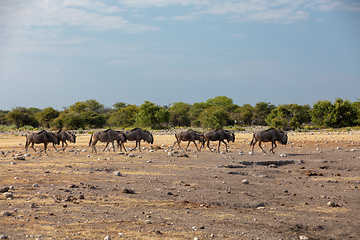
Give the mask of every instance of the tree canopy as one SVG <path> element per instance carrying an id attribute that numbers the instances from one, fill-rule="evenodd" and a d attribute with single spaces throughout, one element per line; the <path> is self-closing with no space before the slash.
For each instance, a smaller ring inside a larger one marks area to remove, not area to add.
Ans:
<path id="1" fill-rule="evenodd" d="M 312 107 L 308 105 L 288 104 L 276 106 L 268 102 L 259 102 L 254 105 L 246 104 L 240 106 L 234 103 L 232 99 L 225 96 L 219 96 L 200 102 L 191 104 L 182 102 L 175 102 L 168 106 L 161 106 L 146 100 L 142 105 L 138 106 L 119 101 L 113 104 L 112 108 L 108 108 L 94 99 L 79 101 L 60 111 L 49 107 L 42 109 L 34 107 L 29 108 L 17 107 L 11 110 L 0 110 L 0 125 L 14 125 L 17 129 L 26 126 L 57 129 L 85 129 L 110 127 L 117 128 L 124 128 L 141 127 L 155 129 L 174 127 L 200 127 L 206 129 L 215 129 L 230 126 L 236 127 L 257 125 L 261 125 L 288 130 L 302 129 L 307 126 L 312 126 L 320 128 L 335 128 L 360 126 L 360 100 L 352 102 L 338 98 L 333 102 L 326 100 L 321 100 L 315 103 Z"/>

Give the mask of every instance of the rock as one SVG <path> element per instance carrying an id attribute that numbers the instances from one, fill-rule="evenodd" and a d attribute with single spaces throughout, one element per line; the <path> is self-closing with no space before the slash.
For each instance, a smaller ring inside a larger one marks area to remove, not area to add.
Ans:
<path id="1" fill-rule="evenodd" d="M 168 156 L 174 156 L 174 153 L 172 152 L 168 152 Z"/>
<path id="2" fill-rule="evenodd" d="M 253 152 L 250 152 L 247 154 L 252 155 L 253 155 Z"/>
<path id="3" fill-rule="evenodd" d="M 114 175 L 117 176 L 121 176 L 123 175 L 119 172 L 114 172 Z"/>
<path id="4" fill-rule="evenodd" d="M 0 235 L 0 239 L 8 239 L 8 236 L 6 235 Z"/>
<path id="5" fill-rule="evenodd" d="M 111 240 L 111 237 L 109 236 L 107 236 L 103 239 L 106 240 Z"/>
<path id="6" fill-rule="evenodd" d="M 249 181 L 246 179 L 245 179 L 241 181 L 243 182 L 241 183 L 245 184 L 249 184 Z"/>
<path id="7" fill-rule="evenodd" d="M 129 154 L 128 157 L 133 158 L 136 156 L 133 154 Z"/>
<path id="8" fill-rule="evenodd" d="M 0 214 L 3 216 L 12 216 L 12 213 L 7 211 L 5 211 Z"/>
<path id="9" fill-rule="evenodd" d="M 39 184 L 35 183 L 31 186 L 36 187 L 40 187 Z"/>
<path id="10" fill-rule="evenodd" d="M 336 207 L 336 206 L 335 202 L 331 201 L 330 200 L 327 204 L 327 206 L 332 207 Z"/>
<path id="11" fill-rule="evenodd" d="M 0 193 L 4 193 L 9 191 L 10 189 L 10 187 L 5 187 L 0 189 Z"/>
<path id="12" fill-rule="evenodd" d="M 128 194 L 135 194 L 135 191 L 131 189 L 125 188 L 124 188 L 122 192 Z"/>
<path id="13" fill-rule="evenodd" d="M 305 236 L 299 236 L 299 239 L 302 240 L 308 240 L 309 238 Z"/>
<path id="14" fill-rule="evenodd" d="M 14 156 L 13 159 L 16 160 L 25 160 L 25 156 Z"/>
<path id="15" fill-rule="evenodd" d="M 7 198 L 12 198 L 13 197 L 13 193 L 9 192 L 6 192 L 2 194 Z"/>

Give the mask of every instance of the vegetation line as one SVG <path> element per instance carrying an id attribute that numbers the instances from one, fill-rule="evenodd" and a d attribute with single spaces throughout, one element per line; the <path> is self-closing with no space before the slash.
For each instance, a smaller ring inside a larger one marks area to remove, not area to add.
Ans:
<path id="1" fill-rule="evenodd" d="M 167 106 L 160 106 L 146 100 L 140 107 L 122 102 L 115 103 L 112 108 L 105 108 L 104 105 L 93 99 L 82 102 L 77 102 L 61 111 L 56 110 L 50 107 L 44 109 L 34 108 L 17 107 L 10 110 L 0 110 L 0 132 L 12 129 L 19 129 L 32 130 L 42 128 L 74 130 L 80 131 L 85 129 L 100 128 L 127 128 L 140 127 L 152 129 L 164 129 L 176 127 L 189 127 L 218 129 L 226 126 L 238 129 L 245 126 L 260 125 L 289 130 L 308 130 L 314 128 L 342 128 L 360 126 L 360 98 L 355 102 L 338 98 L 333 102 L 326 100 L 321 100 L 315 103 L 312 107 L 308 105 L 288 104 L 275 106 L 268 102 L 260 102 L 253 106 L 246 104 L 241 106 L 234 104 L 232 99 L 225 96 L 217 96 L 204 102 L 189 104 L 182 102 L 177 102 Z"/>

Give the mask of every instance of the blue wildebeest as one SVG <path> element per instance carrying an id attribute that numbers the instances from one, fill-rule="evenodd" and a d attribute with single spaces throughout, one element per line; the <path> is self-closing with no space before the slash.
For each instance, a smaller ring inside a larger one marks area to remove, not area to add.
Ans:
<path id="1" fill-rule="evenodd" d="M 193 130 L 187 130 L 189 131 L 185 131 L 178 133 L 175 134 L 175 137 L 177 141 L 174 142 L 174 148 L 176 144 L 176 142 L 181 150 L 180 142 L 183 141 L 188 141 L 188 146 L 187 144 L 186 150 L 186 152 L 191 142 L 193 142 L 195 145 L 198 151 L 200 151 L 195 141 L 196 140 L 198 140 L 201 145 L 204 140 L 204 135 L 201 133 L 197 132 Z"/>
<path id="2" fill-rule="evenodd" d="M 64 151 L 68 145 L 66 141 L 67 140 L 71 142 L 72 143 L 76 143 L 76 136 L 75 132 L 72 132 L 70 133 L 66 131 L 61 130 L 53 134 L 59 139 L 59 143 L 61 140 L 62 144 L 62 150 Z M 55 143 L 53 143 L 54 148 L 57 150 L 55 146 Z M 64 149 L 64 144 L 66 145 Z"/>
<path id="3" fill-rule="evenodd" d="M 148 131 L 139 128 L 135 128 L 131 130 L 124 131 L 124 135 L 126 136 L 126 141 L 136 141 L 136 145 L 135 148 L 131 149 L 131 151 L 136 149 L 138 147 L 140 152 L 141 152 L 140 145 L 141 140 L 145 141 L 151 144 L 153 144 L 153 139 L 154 141 L 153 135 Z M 122 144 L 125 150 L 124 144 L 123 142 Z"/>
<path id="4" fill-rule="evenodd" d="M 43 143 L 44 145 L 44 150 L 46 154 L 46 151 L 48 143 L 52 142 L 55 144 L 59 144 L 59 141 L 57 137 L 53 134 L 44 130 L 41 131 L 36 133 L 36 132 L 31 133 L 27 135 L 26 136 L 26 141 L 25 148 L 27 152 L 28 150 L 28 148 L 31 143 L 31 148 L 33 148 L 36 153 L 35 147 L 34 149 L 34 144 L 38 144 Z"/>
<path id="5" fill-rule="evenodd" d="M 122 151 L 122 147 L 121 144 L 126 141 L 126 138 L 122 131 L 117 131 L 110 129 L 108 129 L 104 131 L 96 131 L 92 133 L 89 143 L 89 147 L 91 144 L 92 148 L 92 152 L 95 151 L 96 153 L 96 150 L 95 146 L 98 141 L 102 142 L 106 142 L 106 145 L 103 151 L 105 150 L 110 142 L 112 143 L 114 152 L 115 152 L 115 150 L 114 141 L 118 141 L 117 142 L 120 147 L 121 152 Z"/>
<path id="6" fill-rule="evenodd" d="M 264 153 L 266 153 L 265 152 L 261 145 L 262 142 L 270 142 L 272 143 L 272 147 L 269 151 L 274 153 L 275 152 L 273 150 L 277 147 L 276 142 L 277 141 L 281 142 L 284 145 L 286 145 L 288 139 L 287 134 L 279 130 L 276 130 L 272 128 L 269 128 L 271 129 L 255 132 L 257 133 L 253 133 L 253 138 L 252 138 L 250 146 L 252 146 L 252 152 L 254 152 L 254 147 L 257 141 L 259 141 L 259 146 Z"/>
<path id="7" fill-rule="evenodd" d="M 227 151 L 227 143 L 223 140 L 227 140 L 229 144 L 229 142 L 234 142 L 235 140 L 235 135 L 234 133 L 227 130 L 222 129 L 218 129 L 218 130 L 206 132 L 204 135 L 203 147 L 204 146 L 206 141 L 207 143 L 207 147 L 208 147 L 210 151 L 212 151 L 210 147 L 209 146 L 209 142 L 212 141 L 219 141 L 218 147 L 218 151 L 219 153 L 219 148 L 222 141 L 225 144 L 226 148 L 226 153 Z"/>

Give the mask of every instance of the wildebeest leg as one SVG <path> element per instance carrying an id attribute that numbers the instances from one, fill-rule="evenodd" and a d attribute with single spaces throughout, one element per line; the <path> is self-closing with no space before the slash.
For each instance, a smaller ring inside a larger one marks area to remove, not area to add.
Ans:
<path id="1" fill-rule="evenodd" d="M 185 151 L 187 151 L 188 148 L 191 142 L 189 141 L 188 140 L 188 144 Z"/>
<path id="2" fill-rule="evenodd" d="M 259 146 L 263 152 L 264 153 L 266 153 L 262 147 L 261 144 L 263 142 L 259 141 Z"/>
<path id="3" fill-rule="evenodd" d="M 55 150 L 56 152 L 57 150 L 55 146 L 55 142 L 53 142 L 53 146 Z"/>
<path id="4" fill-rule="evenodd" d="M 207 146 L 211 152 L 212 152 L 212 151 L 209 145 L 210 141 L 209 139 L 207 142 Z"/>
<path id="5" fill-rule="evenodd" d="M 113 150 L 115 152 L 116 152 L 115 149 L 114 142 L 112 142 Z"/>
<path id="6" fill-rule="evenodd" d="M 254 147 L 257 141 L 256 137 L 255 139 L 254 137 L 252 141 L 251 140 L 252 149 L 252 153 L 254 153 Z M 254 141 L 253 142 L 253 140 L 254 140 Z"/>
<path id="7" fill-rule="evenodd" d="M 200 152 L 200 150 L 197 145 L 195 141 L 196 140 L 193 141 L 198 151 Z"/>
<path id="8" fill-rule="evenodd" d="M 178 140 L 174 142 L 173 147 L 174 149 L 176 145 L 176 143 L 177 143 L 180 149 L 181 149 L 181 148 L 180 144 L 181 140 L 177 139 Z"/>
<path id="9" fill-rule="evenodd" d="M 95 154 L 97 152 L 96 148 L 95 144 L 96 146 L 97 140 L 93 140 L 95 141 L 91 144 L 92 148 L 92 152 L 91 150 L 92 153 L 95 149 Z"/>
<path id="10" fill-rule="evenodd" d="M 31 147 L 34 151 L 36 154 L 36 151 L 34 147 L 34 142 L 32 142 Z"/>
<path id="11" fill-rule="evenodd" d="M 26 140 L 26 144 L 25 147 L 27 153 L 28 151 L 29 142 L 27 138 Z"/>
<path id="12" fill-rule="evenodd" d="M 62 142 L 62 150 L 65 151 L 65 150 L 68 145 L 66 141 L 66 140 Z M 66 146 L 65 147 L 64 149 L 64 142 Z"/>
<path id="13" fill-rule="evenodd" d="M 227 147 L 227 143 L 223 140 L 221 141 L 225 144 L 226 150 L 226 152 L 228 152 Z M 219 145 L 220 145 L 220 144 L 219 143 Z M 219 151 L 219 150 L 218 149 L 218 151 Z"/>
<path id="14" fill-rule="evenodd" d="M 47 144 L 49 143 L 45 142 L 44 145 L 44 151 L 46 155 Z"/>
<path id="15" fill-rule="evenodd" d="M 219 140 L 218 149 L 218 153 L 219 151 L 220 145 L 222 140 Z M 225 144 L 226 144 L 226 143 L 225 142 Z"/>
<path id="16" fill-rule="evenodd" d="M 108 146 L 109 142 L 107 142 L 105 148 L 102 150 L 105 151 L 105 150 Z"/>
<path id="17" fill-rule="evenodd" d="M 140 153 L 141 152 L 141 148 L 140 145 L 141 139 L 138 143 L 138 148 Z"/>
<path id="18" fill-rule="evenodd" d="M 270 152 L 273 152 L 271 153 L 275 154 L 273 150 L 274 149 L 277 147 L 276 142 L 272 142 L 272 149 L 271 147 Z"/>

